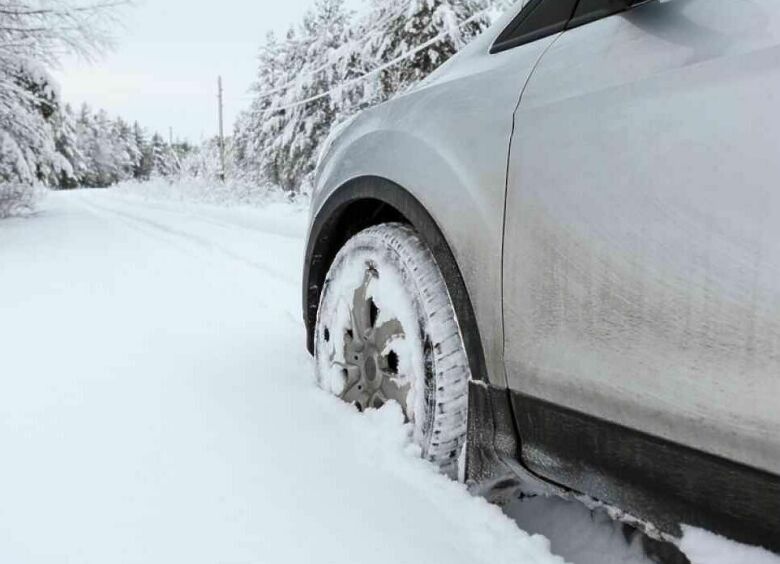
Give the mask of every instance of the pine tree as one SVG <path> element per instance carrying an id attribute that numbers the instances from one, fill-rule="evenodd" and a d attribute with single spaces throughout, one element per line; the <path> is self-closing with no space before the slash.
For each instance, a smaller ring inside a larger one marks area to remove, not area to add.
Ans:
<path id="1" fill-rule="evenodd" d="M 74 188 L 80 185 L 84 173 L 86 169 L 86 162 L 79 143 L 76 119 L 71 106 L 67 104 L 56 115 L 54 128 L 55 132 L 55 147 L 58 154 L 62 156 L 67 165 L 62 166 L 57 187 L 62 188 Z"/>
<path id="2" fill-rule="evenodd" d="M 118 181 L 123 181 L 132 178 L 135 168 L 141 157 L 139 148 L 136 144 L 132 128 L 121 118 L 116 118 L 111 124 L 113 152 L 114 152 L 115 163 L 118 173 Z"/>
<path id="3" fill-rule="evenodd" d="M 121 175 L 120 166 L 115 153 L 115 145 L 111 128 L 111 121 L 106 112 L 101 109 L 93 116 L 86 105 L 82 107 L 82 113 L 79 120 L 80 130 L 80 137 L 84 153 L 87 158 L 88 170 L 85 176 L 85 185 L 91 187 L 107 187 L 118 181 Z"/>
<path id="4" fill-rule="evenodd" d="M 138 151 L 137 159 L 134 163 L 133 174 L 133 178 L 137 180 L 146 180 L 150 177 L 152 169 L 151 147 L 147 139 L 147 132 L 135 121 L 133 127 L 133 132 L 134 144 Z"/>
<path id="5" fill-rule="evenodd" d="M 343 81 L 343 77 L 337 66 L 331 64 L 330 55 L 345 43 L 348 20 L 343 0 L 318 0 L 313 10 L 306 15 L 301 32 L 304 38 L 292 53 L 293 65 L 302 67 L 300 85 L 296 90 L 295 100 L 306 99 L 327 91 Z M 336 112 L 331 97 L 324 97 L 284 111 L 284 125 L 271 148 L 284 157 L 280 164 L 281 186 L 288 191 L 297 192 L 313 171 L 319 145 L 327 135 L 336 118 Z"/>
<path id="6" fill-rule="evenodd" d="M 240 115 L 236 123 L 234 134 L 236 148 L 235 155 L 236 168 L 241 171 L 248 181 L 258 183 L 269 180 L 276 185 L 281 185 L 281 177 L 276 154 L 271 148 L 274 138 L 280 133 L 284 116 L 283 112 L 269 112 L 270 108 L 280 96 L 267 95 L 289 78 L 285 64 L 285 45 L 279 43 L 273 33 L 269 33 L 258 54 L 259 64 L 257 78 L 252 88 L 257 96 L 248 110 Z M 288 41 L 294 33 L 291 29 L 287 36 Z M 205 143 L 207 148 L 211 145 L 210 140 Z"/>
<path id="7" fill-rule="evenodd" d="M 180 164 L 176 155 L 168 143 L 166 143 L 160 134 L 155 133 L 152 137 L 150 144 L 151 170 L 152 176 L 160 176 L 165 177 L 170 176 L 176 173 L 180 170 Z"/>
<path id="8" fill-rule="evenodd" d="M 510 0 L 371 0 L 367 13 L 358 19 L 345 10 L 343 0 L 319 0 L 298 28 L 290 31 L 282 42 L 270 36 L 260 50 L 257 77 L 253 90 L 256 96 L 249 109 L 240 115 L 235 128 L 235 164 L 245 178 L 255 183 L 275 185 L 290 193 L 305 190 L 314 170 L 320 146 L 332 127 L 368 106 L 382 102 L 408 89 L 433 71 L 489 24 L 486 8 L 504 3 Z M 372 72 L 393 61 L 392 66 L 379 73 Z M 427 44 L 426 48 L 407 57 L 416 47 Z"/>
<path id="9" fill-rule="evenodd" d="M 236 131 L 237 156 L 241 165 L 250 164 L 265 180 L 290 192 L 298 192 L 313 171 L 318 147 L 337 118 L 338 106 L 329 96 L 293 107 L 286 106 L 327 91 L 344 80 L 344 67 L 333 63 L 333 56 L 348 40 L 350 15 L 345 9 L 343 0 L 318 0 L 313 9 L 307 13 L 299 30 L 291 30 L 282 45 L 270 36 L 260 53 L 260 68 L 254 90 L 261 95 L 246 114 L 242 115 Z M 264 96 L 290 81 L 295 76 L 299 77 L 292 88 L 282 88 L 278 96 Z"/>
<path id="10" fill-rule="evenodd" d="M 95 126 L 91 108 L 85 103 L 80 107 L 76 122 L 77 143 L 84 162 L 84 170 L 80 179 L 83 186 L 92 187 L 97 186 L 97 175 L 93 152 L 94 139 L 96 135 L 95 130 Z"/>
<path id="11" fill-rule="evenodd" d="M 58 108 L 59 100 L 51 77 L 43 68 L 29 61 L 7 61 L 0 57 L 0 182 L 17 182 L 27 184 L 50 181 L 57 176 L 62 162 L 58 157 L 55 149 L 52 119 Z"/>
<path id="12" fill-rule="evenodd" d="M 486 10 L 490 3 L 488 0 L 408 0 L 400 3 L 396 0 L 374 0 L 372 9 L 363 21 L 366 36 L 370 38 L 368 48 L 378 66 L 398 59 L 419 46 L 439 38 L 435 43 L 381 73 L 380 79 L 380 98 L 384 100 L 420 81 L 453 55 L 472 38 L 485 29 L 490 22 L 487 14 L 463 24 L 474 16 Z M 376 22 L 381 22 L 381 27 L 377 29 Z"/>

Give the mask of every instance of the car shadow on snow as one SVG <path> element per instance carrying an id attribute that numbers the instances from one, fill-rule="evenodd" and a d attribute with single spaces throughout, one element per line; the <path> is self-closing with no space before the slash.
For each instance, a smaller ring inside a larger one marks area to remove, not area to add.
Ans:
<path id="1" fill-rule="evenodd" d="M 516 522 L 519 527 L 531 534 L 540 534 L 550 539 L 552 552 L 572 564 L 689 564 L 689 560 L 674 545 L 653 539 L 635 528 L 612 519 L 604 509 L 591 509 L 577 501 L 553 497 L 520 495 L 501 509 Z"/>

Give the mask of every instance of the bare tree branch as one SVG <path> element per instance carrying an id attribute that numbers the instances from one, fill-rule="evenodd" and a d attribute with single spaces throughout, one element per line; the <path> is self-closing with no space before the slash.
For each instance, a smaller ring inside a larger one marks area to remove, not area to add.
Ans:
<path id="1" fill-rule="evenodd" d="M 86 3 L 69 0 L 0 0 L 0 46 L 18 45 L 32 38 L 33 42 L 25 44 L 22 50 L 26 56 L 30 56 L 49 66 L 55 66 L 63 54 L 70 53 L 90 59 L 98 55 L 111 46 L 110 30 L 118 23 L 117 15 L 120 8 L 130 5 L 130 0 L 100 0 Z"/>

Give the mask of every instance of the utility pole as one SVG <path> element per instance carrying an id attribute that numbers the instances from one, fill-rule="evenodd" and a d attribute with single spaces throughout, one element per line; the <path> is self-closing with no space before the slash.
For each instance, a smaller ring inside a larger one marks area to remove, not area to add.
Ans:
<path id="1" fill-rule="evenodd" d="M 226 175 L 225 156 L 225 145 L 223 125 L 223 96 L 222 77 L 218 76 L 218 88 L 219 120 L 219 145 L 221 169 L 220 174 L 220 178 L 224 183 Z"/>
<path id="2" fill-rule="evenodd" d="M 173 138 L 172 127 L 169 127 L 169 144 L 172 148 L 173 144 Z"/>

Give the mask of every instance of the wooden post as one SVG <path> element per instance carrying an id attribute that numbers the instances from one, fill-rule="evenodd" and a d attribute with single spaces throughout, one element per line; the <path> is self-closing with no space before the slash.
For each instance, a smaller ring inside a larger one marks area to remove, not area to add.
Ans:
<path id="1" fill-rule="evenodd" d="M 219 140 L 220 162 L 221 169 L 220 174 L 220 179 L 224 182 L 226 178 L 225 147 L 223 123 L 223 88 L 221 75 L 218 78 L 218 92 L 219 114 Z"/>

